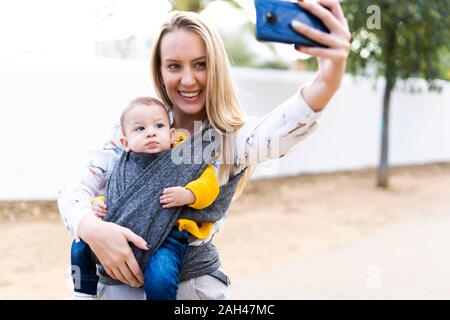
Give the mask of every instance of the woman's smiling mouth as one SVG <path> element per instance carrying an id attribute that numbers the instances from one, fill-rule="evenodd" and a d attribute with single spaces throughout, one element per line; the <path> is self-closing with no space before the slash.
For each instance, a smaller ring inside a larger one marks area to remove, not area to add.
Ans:
<path id="1" fill-rule="evenodd" d="M 199 96 L 201 92 L 201 90 L 197 91 L 190 91 L 192 92 L 184 91 L 178 91 L 178 94 L 183 98 L 188 100 L 192 100 Z"/>

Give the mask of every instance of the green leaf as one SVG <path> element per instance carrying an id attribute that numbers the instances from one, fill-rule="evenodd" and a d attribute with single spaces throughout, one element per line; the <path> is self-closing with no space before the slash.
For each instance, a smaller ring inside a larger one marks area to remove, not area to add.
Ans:
<path id="1" fill-rule="evenodd" d="M 352 34 L 352 47 L 348 63 L 348 71 L 356 75 L 368 75 L 373 77 L 384 76 L 393 89 L 399 81 L 406 81 L 412 78 L 422 78 L 428 82 L 430 91 L 439 89 L 434 80 L 441 79 L 449 80 L 450 16 L 447 11 L 450 6 L 450 0 L 349 0 L 341 3 Z M 368 23 L 378 18 L 372 8 L 379 9 L 379 17 L 380 24 L 378 28 Z M 368 10 L 369 6 L 373 10 Z M 412 85 L 412 90 L 416 85 Z"/>

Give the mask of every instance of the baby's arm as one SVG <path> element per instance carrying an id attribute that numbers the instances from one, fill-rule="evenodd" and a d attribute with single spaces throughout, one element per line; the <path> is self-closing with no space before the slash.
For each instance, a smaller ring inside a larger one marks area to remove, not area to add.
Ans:
<path id="1" fill-rule="evenodd" d="M 161 197 L 160 198 L 160 202 L 163 206 L 165 208 L 187 205 L 195 209 L 202 209 L 211 205 L 217 197 L 219 193 L 219 185 L 214 170 L 214 168 L 209 164 L 205 170 L 199 178 L 189 183 L 184 187 L 179 186 L 175 187 L 165 188 Z"/>
<path id="2" fill-rule="evenodd" d="M 107 207 L 105 203 L 105 197 L 103 196 L 99 196 L 94 198 L 91 200 L 91 208 L 93 212 L 97 217 L 102 218 L 106 215 L 107 211 Z"/>
<path id="3" fill-rule="evenodd" d="M 183 187 L 178 186 L 174 187 L 165 188 L 161 197 L 160 198 L 160 202 L 163 208 L 168 208 L 186 205 L 189 205 L 195 202 L 195 195 L 190 190 Z"/>

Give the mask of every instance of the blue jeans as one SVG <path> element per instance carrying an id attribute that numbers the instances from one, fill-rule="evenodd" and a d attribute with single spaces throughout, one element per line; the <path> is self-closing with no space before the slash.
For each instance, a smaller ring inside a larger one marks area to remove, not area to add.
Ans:
<path id="1" fill-rule="evenodd" d="M 73 241 L 71 249 L 72 278 L 74 283 L 74 290 L 77 292 L 94 295 L 96 295 L 97 291 L 97 286 L 99 279 L 97 275 L 97 271 L 95 262 L 92 256 L 92 252 L 90 248 L 84 241 L 81 240 L 78 242 Z"/>
<path id="2" fill-rule="evenodd" d="M 148 263 L 144 273 L 144 289 L 146 294 L 147 300 L 175 300 L 177 295 L 179 276 L 181 272 L 183 258 L 187 251 L 189 246 L 188 241 L 189 235 L 187 231 L 178 231 L 178 227 L 173 227 L 161 246 L 155 253 Z M 72 275 L 75 291 L 77 292 L 95 295 L 97 292 L 98 277 L 96 273 L 96 265 L 92 257 L 92 253 L 89 247 L 83 240 L 72 243 L 71 255 L 72 271 Z"/>
<path id="3" fill-rule="evenodd" d="M 144 288 L 147 300 L 176 300 L 179 278 L 182 267 L 183 258 L 187 252 L 189 246 L 188 241 L 189 236 L 188 232 L 184 230 L 180 232 L 177 227 L 173 227 L 169 234 L 159 249 L 155 253 L 147 265 L 144 275 Z"/>

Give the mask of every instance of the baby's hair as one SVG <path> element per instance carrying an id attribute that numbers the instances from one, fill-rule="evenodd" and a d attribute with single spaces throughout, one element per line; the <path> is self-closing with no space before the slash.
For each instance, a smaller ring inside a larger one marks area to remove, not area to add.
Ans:
<path id="1" fill-rule="evenodd" d="M 168 119 L 169 117 L 168 111 L 167 109 L 163 103 L 159 100 L 155 98 L 151 97 L 138 97 L 129 102 L 123 111 L 120 118 L 120 123 L 123 135 L 125 135 L 125 117 L 127 113 L 133 109 L 138 106 L 146 106 L 150 107 L 156 105 L 158 105 L 162 107 L 167 113 Z M 170 123 L 170 118 L 169 121 Z"/>

